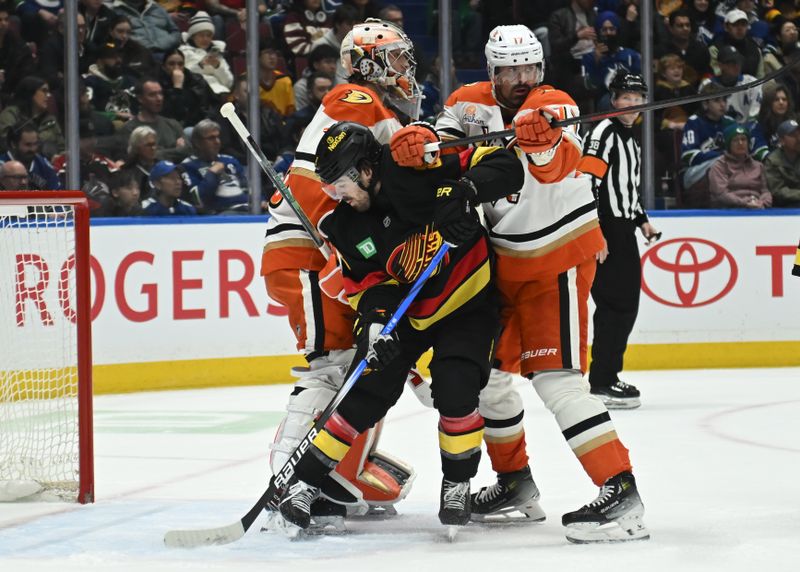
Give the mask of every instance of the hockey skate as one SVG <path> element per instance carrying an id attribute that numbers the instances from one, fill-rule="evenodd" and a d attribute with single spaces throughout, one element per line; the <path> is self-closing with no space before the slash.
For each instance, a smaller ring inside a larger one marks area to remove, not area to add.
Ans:
<path id="1" fill-rule="evenodd" d="M 644 507 L 637 490 L 634 476 L 629 472 L 623 472 L 607 480 L 600 490 L 599 496 L 592 502 L 575 511 L 563 515 L 562 524 L 567 528 L 566 537 L 570 542 L 579 543 L 617 542 L 649 539 L 649 532 L 643 522 Z"/>
<path id="2" fill-rule="evenodd" d="M 280 514 L 287 523 L 299 529 L 305 530 L 311 525 L 311 504 L 320 497 L 320 489 L 299 480 L 293 482 L 284 493 L 280 500 L 279 507 Z M 287 533 L 293 532 L 290 526 L 286 528 Z"/>
<path id="3" fill-rule="evenodd" d="M 597 396 L 601 399 L 608 409 L 632 409 L 637 408 L 641 405 L 640 396 L 640 391 L 634 386 L 626 383 L 618 379 L 608 386 L 591 387 L 591 393 Z"/>
<path id="4" fill-rule="evenodd" d="M 441 489 L 439 517 L 441 524 L 448 526 L 447 536 L 450 541 L 454 540 L 459 528 L 467 524 L 470 519 L 471 500 L 470 493 L 470 485 L 469 481 L 461 482 L 453 482 L 443 478 Z"/>
<path id="5" fill-rule="evenodd" d="M 483 487 L 477 492 L 473 494 L 471 499 L 472 507 L 471 520 L 475 522 L 488 523 L 531 522 L 542 522 L 547 518 L 539 503 L 540 493 L 532 477 L 530 468 L 526 466 L 520 471 L 498 474 L 498 479 L 496 483 L 490 486 Z"/>

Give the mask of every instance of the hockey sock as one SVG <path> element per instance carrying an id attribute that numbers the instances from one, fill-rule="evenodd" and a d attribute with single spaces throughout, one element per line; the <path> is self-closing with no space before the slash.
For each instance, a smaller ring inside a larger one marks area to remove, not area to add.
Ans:
<path id="1" fill-rule="evenodd" d="M 527 466 L 529 460 L 526 451 L 525 431 L 522 427 L 522 412 L 518 419 L 504 420 L 497 421 L 485 418 L 485 433 L 484 438 L 493 469 L 496 473 L 505 473 L 518 471 Z"/>
<path id="2" fill-rule="evenodd" d="M 440 414 L 439 431 L 439 441 L 443 475 L 445 479 L 455 482 L 461 482 L 469 480 L 476 475 L 481 453 L 481 445 L 484 429 L 484 420 L 475 409 L 472 413 L 462 417 L 447 417 Z"/>
<path id="3" fill-rule="evenodd" d="M 345 457 L 358 435 L 358 431 L 337 412 L 328 419 L 323 428 L 314 439 L 310 451 L 315 458 L 329 470 L 334 469 L 339 462 Z"/>

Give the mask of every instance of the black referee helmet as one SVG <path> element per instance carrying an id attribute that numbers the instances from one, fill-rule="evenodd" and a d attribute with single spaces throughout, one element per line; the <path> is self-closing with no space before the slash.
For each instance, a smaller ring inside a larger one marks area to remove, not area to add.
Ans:
<path id="1" fill-rule="evenodd" d="M 649 89 L 643 78 L 640 74 L 635 74 L 623 69 L 617 72 L 611 81 L 608 90 L 615 94 L 627 92 L 636 92 L 645 95 Z"/>

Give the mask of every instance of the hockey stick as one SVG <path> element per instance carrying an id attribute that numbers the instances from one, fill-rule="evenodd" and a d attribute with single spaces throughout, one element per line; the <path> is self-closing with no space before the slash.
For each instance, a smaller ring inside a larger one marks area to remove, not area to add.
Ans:
<path id="1" fill-rule="evenodd" d="M 288 203 L 317 247 L 327 259 L 330 258 L 331 253 L 321 236 L 302 209 L 291 191 L 266 157 L 260 147 L 236 113 L 233 103 L 227 102 L 221 106 L 220 112 L 223 117 L 227 118 L 271 182 Z"/>
<path id="2" fill-rule="evenodd" d="M 563 127 L 575 124 L 596 122 L 630 113 L 640 113 L 730 96 L 736 93 L 754 88 L 773 80 L 800 63 L 800 59 L 799 59 L 747 84 L 725 88 L 713 93 L 701 94 L 694 94 L 656 102 L 650 102 L 624 108 L 590 113 L 552 122 L 552 127 Z M 435 153 L 437 150 L 468 145 L 474 143 L 506 138 L 515 136 L 515 130 L 511 128 L 505 130 L 475 135 L 453 140 L 425 144 L 425 152 Z"/>
<path id="3" fill-rule="evenodd" d="M 277 474 L 271 479 L 268 487 L 252 508 L 238 521 L 229 525 L 216 528 L 192 530 L 172 530 L 165 533 L 164 542 L 166 546 L 188 548 L 200 546 L 231 543 L 241 538 L 247 532 L 263 509 L 270 504 L 274 505 L 278 491 L 286 486 L 295 472 L 295 467 L 310 447 L 314 439 L 367 367 L 367 358 L 362 358 L 334 397 L 316 421 L 312 428 L 300 442 L 288 460 Z M 412 286 L 410 290 L 400 303 L 388 322 L 381 331 L 381 335 L 388 335 L 393 331 L 422 287 L 441 261 L 449 248 L 449 244 L 443 243 L 429 264 Z"/>

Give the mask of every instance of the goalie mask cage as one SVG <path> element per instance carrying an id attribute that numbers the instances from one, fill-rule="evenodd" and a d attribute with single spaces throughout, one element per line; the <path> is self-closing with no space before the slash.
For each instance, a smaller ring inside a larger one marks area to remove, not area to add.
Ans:
<path id="1" fill-rule="evenodd" d="M 32 192 L 0 191 L 0 500 L 77 500 L 81 503 L 94 502 L 92 416 L 90 267 L 88 202 L 80 192 Z"/>

